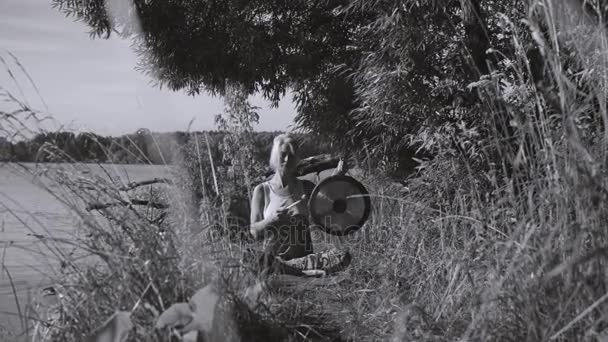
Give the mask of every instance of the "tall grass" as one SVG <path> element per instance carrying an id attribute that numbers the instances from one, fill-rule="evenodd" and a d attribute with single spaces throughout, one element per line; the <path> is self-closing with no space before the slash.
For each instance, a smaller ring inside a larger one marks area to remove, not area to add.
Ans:
<path id="1" fill-rule="evenodd" d="M 396 202 L 400 211 L 404 205 L 408 215 L 398 215 L 392 221 L 385 217 L 383 224 L 400 228 L 392 231 L 393 241 L 382 241 L 377 247 L 389 266 L 382 277 L 404 287 L 397 292 L 402 298 L 394 332 L 396 340 L 432 340 L 593 341 L 606 339 L 606 228 L 605 101 L 605 26 L 600 22 L 596 22 L 574 2 L 536 1 L 532 7 L 529 32 L 520 32 L 512 43 L 520 48 L 519 58 L 510 66 L 514 79 L 505 78 L 498 71 L 485 80 L 478 90 L 485 102 L 483 107 L 498 128 L 480 154 L 494 162 L 480 169 L 470 152 L 457 147 L 471 145 L 466 127 L 461 127 L 455 147 L 451 138 L 440 150 L 439 157 L 425 165 L 425 173 L 411 182 L 410 193 Z M 525 34 L 532 35 L 546 62 L 542 84 L 534 84 L 530 64 L 520 37 Z M 505 136 L 504 121 L 511 122 L 513 135 Z M 379 293 L 388 293 L 396 286 L 386 285 Z M 367 228 L 372 235 L 378 228 L 372 225 Z"/>
<path id="2" fill-rule="evenodd" d="M 545 60 L 544 84 L 535 84 L 531 76 L 531 65 L 518 34 L 512 43 L 522 49 L 518 59 L 506 67 L 515 78 L 504 79 L 498 71 L 475 85 L 490 119 L 483 126 L 494 131 L 488 141 L 476 141 L 475 127 L 452 127 L 436 158 L 423 164 L 421 173 L 409 180 L 407 189 L 395 185 L 369 168 L 360 177 L 372 194 L 373 214 L 366 227 L 345 241 L 353 253 L 353 264 L 334 282 L 280 290 L 268 289 L 259 305 L 251 305 L 242 297 L 243 289 L 254 281 L 252 250 L 255 244 L 226 233 L 226 206 L 210 196 L 221 188 L 236 191 L 255 184 L 222 184 L 234 180 L 215 173 L 217 165 L 205 165 L 205 145 L 201 139 L 177 165 L 173 185 L 147 194 L 147 198 L 171 204 L 165 219 L 158 221 L 159 210 L 129 206 L 110 207 L 94 214 L 85 210 L 82 203 L 124 201 L 123 184 L 83 173 L 84 165 L 65 165 L 43 171 L 58 187 L 48 189 L 80 219 L 80 236 L 69 243 L 83 250 L 89 258 L 79 263 L 55 247 L 67 243 L 47 237 L 41 239 L 65 265 L 54 282 L 60 295 L 59 318 L 53 321 L 48 340 L 78 341 L 118 308 L 129 308 L 142 296 L 144 305 L 134 315 L 133 341 L 167 341 L 169 337 L 152 331 L 154 318 L 171 303 L 183 300 L 209 281 L 220 284 L 238 322 L 236 330 L 244 340 L 273 340 L 516 341 L 600 341 L 608 337 L 606 255 L 608 249 L 606 159 L 606 46 L 605 27 L 583 16 L 563 17 L 560 13 L 579 11 L 568 2 L 537 1 L 531 12 L 529 31 L 519 35 L 531 35 Z M 215 176 L 216 189 L 206 194 L 203 203 L 195 203 L 189 191 L 193 183 Z M 317 248 L 332 244 L 324 234 L 317 234 Z M 474 141 L 477 150 L 459 148 Z M 575 65 L 578 71 L 572 74 L 564 65 Z M 142 294 L 149 283 L 152 289 Z"/>
<path id="3" fill-rule="evenodd" d="M 49 278 L 56 295 L 57 303 L 47 307 L 39 293 L 31 303 L 19 302 L 18 288 L 13 291 L 21 319 L 21 331 L 6 331 L 6 339 L 45 341 L 81 341 L 117 310 L 130 310 L 140 297 L 143 303 L 132 315 L 136 328 L 132 334 L 133 340 L 166 340 L 152 328 L 158 315 L 173 302 L 186 300 L 198 287 L 210 281 L 208 269 L 211 265 L 201 256 L 212 251 L 194 219 L 196 207 L 183 189 L 190 187 L 189 179 L 180 168 L 172 168 L 172 178 L 166 182 L 141 187 L 131 184 L 111 165 L 89 165 L 76 163 L 65 153 L 52 144 L 46 144 L 38 151 L 43 160 L 56 162 L 33 165 L 6 164 L 2 166 L 21 174 L 49 193 L 66 208 L 75 223 L 70 235 L 60 237 L 30 213 L 27 222 L 9 206 L 2 206 L 38 240 L 37 249 L 32 251 L 47 268 L 39 271 Z M 28 138 L 49 129 L 49 125 L 43 126 L 41 117 L 24 99 L 18 72 L 26 73 L 15 57 L 17 70 L 5 62 L 7 71 L 22 96 L 15 95 L 8 86 L 2 88 L 2 96 L 7 105 L 1 109 L 0 128 L 4 138 L 12 142 Z M 161 206 L 137 205 L 137 200 L 157 203 Z M 4 249 L 16 248 L 5 241 Z M 3 260 L 2 271 L 10 274 Z M 11 200 L 3 193 L 3 203 Z M 92 167 L 102 172 L 91 172 Z M 168 210 L 161 209 L 166 205 L 170 206 Z"/>
<path id="4" fill-rule="evenodd" d="M 152 185 L 133 183 L 121 176 L 117 166 L 80 164 L 74 161 L 67 153 L 50 142 L 42 146 L 37 154 L 45 163 L 30 165 L 13 163 L 5 165 L 47 192 L 65 207 L 74 222 L 73 232 L 67 237 L 58 237 L 56 232 L 37 221 L 33 212 L 28 215 L 36 224 L 20 221 L 30 234 L 38 239 L 40 251 L 36 253 L 41 262 L 51 261 L 41 275 L 49 278 L 57 301 L 48 306 L 41 293 L 29 303 L 17 303 L 18 311 L 25 305 L 32 310 L 17 313 L 21 318 L 21 330 L 6 332 L 6 340 L 63 341 L 82 341 L 118 310 L 131 310 L 136 302 L 142 301 L 131 317 L 135 327 L 130 334 L 131 341 L 168 341 L 176 339 L 168 331 L 155 331 L 154 326 L 159 314 L 174 303 L 186 301 L 200 288 L 213 282 L 229 302 L 230 310 L 238 319 L 238 332 L 260 341 L 276 338 L 301 340 L 337 334 L 330 321 L 311 313 L 308 306 L 294 301 L 272 308 L 266 303 L 250 303 L 243 296 L 244 290 L 256 281 L 252 270 L 256 263 L 250 241 L 235 240 L 234 228 L 229 213 L 232 197 L 241 198 L 247 195 L 231 193 L 238 189 L 245 189 L 253 184 L 234 184 L 239 177 L 232 168 L 212 159 L 207 139 L 193 133 L 193 144 L 174 150 L 173 165 L 166 165 L 172 176 Z M 2 127 L 9 142 L 29 138 L 42 131 L 29 105 L 5 89 L 8 99 L 17 109 L 2 114 Z M 133 159 L 145 160 L 145 154 L 125 147 L 126 153 L 141 153 Z M 193 189 L 202 189 L 202 200 L 195 202 L 201 194 L 193 195 Z M 7 209 L 15 219 L 20 219 L 19 212 Z M 15 289 L 13 298 L 18 302 L 20 298 Z M 205 187 L 213 183 L 213 191 Z M 33 117 L 34 124 L 25 122 Z"/>

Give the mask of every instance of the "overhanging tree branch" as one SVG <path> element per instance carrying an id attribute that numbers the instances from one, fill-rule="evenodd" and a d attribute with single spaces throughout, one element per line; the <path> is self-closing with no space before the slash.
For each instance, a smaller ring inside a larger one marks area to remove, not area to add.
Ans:
<path id="1" fill-rule="evenodd" d="M 170 185 L 174 184 L 173 183 L 170 179 L 164 178 L 154 178 L 154 179 L 137 182 L 131 182 L 124 186 L 118 189 L 122 191 L 127 191 L 132 190 L 138 187 L 143 186 L 162 183 Z"/>
<path id="2" fill-rule="evenodd" d="M 340 159 L 339 157 L 328 154 L 319 155 L 310 157 L 300 160 L 296 168 L 296 176 L 303 176 L 312 173 L 318 173 L 329 169 L 336 168 Z M 273 171 L 267 171 L 264 175 L 266 178 L 271 176 L 273 173 Z"/>
<path id="3" fill-rule="evenodd" d="M 118 206 L 127 206 L 131 205 L 144 206 L 150 207 L 156 209 L 167 209 L 171 206 L 165 203 L 156 202 L 145 200 L 134 199 L 129 202 L 123 201 L 109 202 L 105 203 L 99 202 L 94 202 L 87 205 L 86 208 L 87 211 L 98 210 L 102 210 Z"/>

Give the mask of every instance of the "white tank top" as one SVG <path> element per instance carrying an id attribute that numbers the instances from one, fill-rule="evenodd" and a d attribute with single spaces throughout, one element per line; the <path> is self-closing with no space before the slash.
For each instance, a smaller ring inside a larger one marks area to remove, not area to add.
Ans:
<path id="1" fill-rule="evenodd" d="M 296 202 L 302 199 L 302 195 L 304 195 L 304 189 L 303 182 L 298 179 L 294 190 L 289 194 L 287 189 L 279 190 L 274 189 L 269 180 L 263 183 L 264 194 L 265 194 L 264 218 L 267 218 L 278 210 L 283 209 Z M 291 208 L 290 211 L 293 214 L 300 214 L 308 217 L 307 199 L 305 199 Z"/>
<path id="2" fill-rule="evenodd" d="M 288 229 L 280 230 L 277 234 L 264 242 L 264 249 L 273 255 L 277 255 L 287 260 L 304 256 L 313 253 L 312 241 L 308 225 L 308 216 L 307 201 L 303 200 L 290 208 L 290 215 L 300 215 L 304 216 L 305 220 L 295 224 L 290 221 L 277 224 L 280 226 L 288 226 L 292 228 Z M 268 217 L 278 210 L 283 209 L 296 202 L 302 199 L 304 192 L 304 186 L 302 181 L 298 180 L 294 189 L 284 189 L 280 190 L 274 189 L 270 182 L 263 183 L 263 187 L 265 195 L 264 219 Z"/>

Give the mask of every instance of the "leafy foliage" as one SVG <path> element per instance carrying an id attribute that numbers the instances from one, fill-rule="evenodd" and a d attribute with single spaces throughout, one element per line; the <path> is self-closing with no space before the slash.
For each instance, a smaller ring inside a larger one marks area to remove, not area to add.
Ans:
<path id="1" fill-rule="evenodd" d="M 86 22 L 97 36 L 108 36 L 115 30 L 134 39 L 143 69 L 163 85 L 197 94 L 203 90 L 226 95 L 231 85 L 238 85 L 247 95 L 258 91 L 275 103 L 291 88 L 299 111 L 296 120 L 304 131 L 324 139 L 345 150 L 354 145 L 368 146 L 362 157 L 399 165 L 411 163 L 412 145 L 422 131 L 434 130 L 444 123 L 465 120 L 468 125 L 484 116 L 480 108 L 471 107 L 480 100 L 467 86 L 505 59 L 512 58 L 511 32 L 500 27 L 500 18 L 505 15 L 518 25 L 524 15 L 526 2 L 518 0 L 503 1 L 453 0 L 444 2 L 403 0 L 397 1 L 235 1 L 151 1 L 135 0 L 133 4 L 143 31 L 138 33 L 130 19 L 127 8 L 110 21 L 103 0 L 72 1 L 53 0 L 54 5 L 68 15 L 74 15 Z"/>
<path id="2" fill-rule="evenodd" d="M 135 164 L 141 163 L 166 165 L 176 163 L 174 149 L 182 149 L 186 153 L 196 154 L 196 148 L 194 136 L 198 136 L 204 155 L 208 155 L 205 143 L 204 134 L 208 136 L 213 160 L 217 162 L 222 162 L 230 163 L 229 158 L 224 156 L 220 146 L 226 137 L 227 131 L 189 132 L 178 132 L 158 133 L 142 129 L 135 133 L 116 137 L 106 137 L 91 133 L 82 133 L 78 134 L 67 131 L 62 131 L 36 134 L 32 139 L 15 141 L 0 136 L 0 161 L 33 162 L 64 162 L 66 157 L 73 162 L 98 163 Z M 251 132 L 251 152 L 255 160 L 262 163 L 268 160 L 273 137 L 281 132 Z M 329 152 L 328 146 L 313 139 L 302 133 L 299 138 L 302 142 L 301 151 L 304 156 L 310 156 Z M 49 144 L 64 152 L 60 158 L 44 152 L 43 147 Z"/>
<path id="3" fill-rule="evenodd" d="M 260 91 L 276 102 L 294 81 L 305 81 L 311 74 L 319 75 L 326 71 L 326 67 L 329 62 L 347 53 L 352 27 L 334 12 L 334 7 L 348 3 L 344 1 L 238 1 L 202 1 L 190 0 L 168 1 L 149 1 L 137 0 L 133 2 L 143 31 L 139 36 L 134 23 L 129 20 L 128 6 L 112 20 L 105 9 L 103 0 L 72 1 L 54 0 L 54 5 L 66 14 L 78 17 L 91 26 L 95 36 L 109 36 L 117 27 L 123 36 L 137 35 L 139 53 L 142 58 L 142 67 L 157 77 L 159 81 L 173 89 L 185 89 L 192 93 L 199 93 L 202 89 L 223 94 L 229 81 L 241 84 L 249 92 Z"/>
<path id="4" fill-rule="evenodd" d="M 355 256 L 344 283 L 293 295 L 278 304 L 280 320 L 298 328 L 307 325 L 303 315 L 289 315 L 290 304 L 332 309 L 339 314 L 341 331 L 335 335 L 364 340 L 386 339 L 392 334 L 395 341 L 502 340 L 598 341 L 606 337 L 606 267 L 608 200 L 606 125 L 608 121 L 605 53 L 606 37 L 603 2 L 559 1 L 359 1 L 353 1 L 331 12 L 349 28 L 348 53 L 323 61 L 324 73 L 313 72 L 291 79 L 299 105 L 298 119 L 310 139 L 319 135 L 345 145 L 357 141 L 364 146 L 358 149 L 385 163 L 370 168 L 368 177 L 361 177 L 374 197 L 373 215 L 363 231 L 346 242 Z M 220 69 L 217 89 L 222 89 L 234 111 L 225 120 L 230 136 L 210 135 L 209 159 L 196 150 L 197 135 L 176 134 L 176 141 L 185 147 L 189 175 L 201 173 L 199 189 L 189 185 L 198 183 L 189 178 L 183 188 L 207 191 L 216 185 L 209 181 L 214 168 L 220 177 L 221 195 L 243 196 L 244 177 L 236 178 L 233 170 L 254 173 L 254 164 L 241 163 L 245 156 L 268 160 L 261 146 L 269 147 L 271 135 L 256 141 L 249 133 L 255 110 L 246 104 L 247 72 L 239 82 Z M 387 181 L 385 172 L 412 146 L 428 152 L 434 157 L 418 161 L 420 173 L 402 186 Z M 234 270 L 251 261 L 241 243 L 221 239 L 214 240 L 214 250 L 235 252 L 223 265 Z M 246 9 L 250 14 L 271 5 L 261 0 L 242 4 L 199 2 L 203 9 Z M 93 1 L 70 5 L 91 10 L 84 16 L 95 27 Z M 241 139 L 251 139 L 244 150 L 220 145 Z M 183 2 L 167 2 L 164 9 L 186 8 Z M 223 22 L 225 30 L 242 27 L 237 23 Z M 225 84 L 240 86 L 235 93 L 226 92 Z M 222 19 L 242 19 L 238 11 Z M 242 37 L 225 37 L 228 42 L 239 42 Z M 171 227 L 182 228 L 182 216 Z M 170 264 L 157 269 L 157 273 L 174 267 Z M 27 152 L 26 142 L 14 145 Z M 296 2 L 275 8 L 287 8 L 301 3 Z M 166 296 L 171 299 L 181 294 L 171 292 Z M 120 249 L 125 247 L 122 241 L 114 241 Z M 136 250 L 147 257 L 147 248 Z M 175 238 L 193 236 L 183 232 Z M 122 225 L 134 232 L 136 226 Z M 189 260 L 203 260 L 200 254 Z"/>

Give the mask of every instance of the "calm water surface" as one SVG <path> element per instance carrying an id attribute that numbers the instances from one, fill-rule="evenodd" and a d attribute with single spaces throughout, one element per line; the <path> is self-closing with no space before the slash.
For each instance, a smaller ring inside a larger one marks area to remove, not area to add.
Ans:
<path id="1" fill-rule="evenodd" d="M 18 312 L 14 292 L 16 292 L 22 313 L 33 296 L 37 294 L 39 288 L 49 284 L 49 279 L 58 269 L 58 263 L 52 252 L 32 234 L 39 234 L 56 238 L 73 238 L 79 221 L 52 193 L 62 197 L 62 187 L 54 186 L 50 180 L 33 176 L 29 171 L 60 167 L 69 172 L 72 166 L 68 164 L 55 165 L 43 164 L 22 164 L 27 169 L 12 163 L 0 163 L 0 328 L 19 327 Z M 79 169 L 88 169 L 90 177 L 100 175 L 107 179 L 109 177 L 125 183 L 150 179 L 157 177 L 168 177 L 170 167 L 147 165 L 86 165 L 78 164 Z M 51 192 L 41 186 L 41 182 L 51 187 Z"/>

